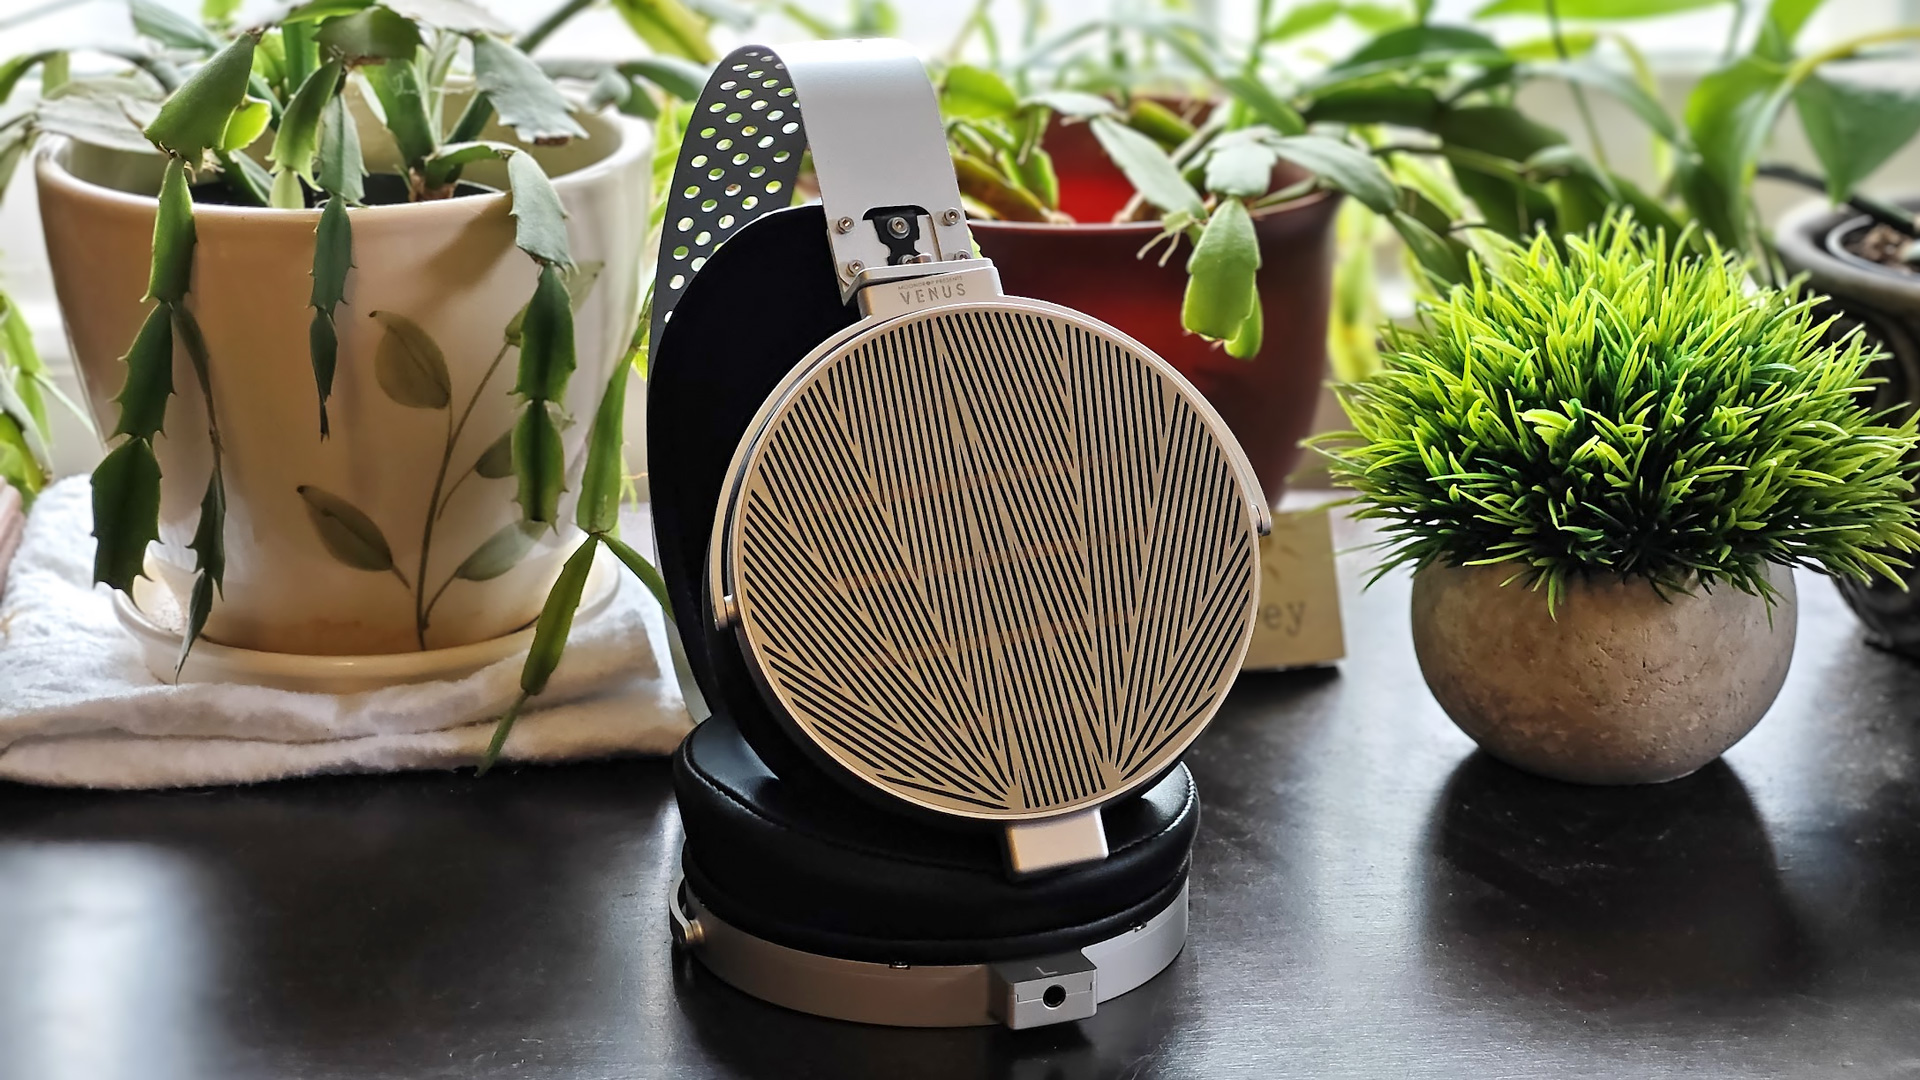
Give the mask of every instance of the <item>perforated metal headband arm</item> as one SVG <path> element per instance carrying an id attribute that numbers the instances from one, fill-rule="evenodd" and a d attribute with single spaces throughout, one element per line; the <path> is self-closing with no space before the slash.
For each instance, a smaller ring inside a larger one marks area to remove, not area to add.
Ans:
<path id="1" fill-rule="evenodd" d="M 902 42 L 878 39 L 741 47 L 720 62 L 694 109 L 669 191 L 655 283 L 650 341 L 656 341 L 679 298 L 709 255 L 732 234 L 763 213 L 790 205 L 804 150 L 811 149 L 843 299 L 851 299 L 859 270 L 906 261 L 903 248 L 934 260 L 970 257 L 973 251 L 933 89 L 919 58 Z M 912 236 L 885 235 L 884 211 L 915 208 Z"/>

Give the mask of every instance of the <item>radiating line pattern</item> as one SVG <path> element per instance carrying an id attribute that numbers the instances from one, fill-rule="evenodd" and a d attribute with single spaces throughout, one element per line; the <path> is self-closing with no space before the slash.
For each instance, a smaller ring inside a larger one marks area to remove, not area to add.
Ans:
<path id="1" fill-rule="evenodd" d="M 1015 818 L 1085 807 L 1160 771 L 1198 734 L 1230 686 L 1251 631 L 1258 571 L 1255 525 L 1226 446 L 1180 385 L 1120 343 L 1063 318 L 1020 308 L 985 305 L 893 323 L 809 374 L 770 421 L 745 473 L 734 529 L 733 587 L 748 651 L 776 705 L 842 766 L 910 802 L 972 817 Z"/>

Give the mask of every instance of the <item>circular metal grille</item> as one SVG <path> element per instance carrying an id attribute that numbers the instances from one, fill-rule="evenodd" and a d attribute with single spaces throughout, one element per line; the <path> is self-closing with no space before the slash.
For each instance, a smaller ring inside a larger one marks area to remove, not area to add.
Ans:
<path id="1" fill-rule="evenodd" d="M 1049 816 L 1095 806 L 1156 776 L 1198 735 L 1230 687 L 1252 632 L 1258 573 L 1256 523 L 1236 467 L 1236 449 L 1185 381 L 1096 322 L 1012 302 L 944 309 L 893 321 L 852 339 L 808 371 L 769 409 L 737 480 L 723 553 L 744 649 L 776 711 L 832 762 L 901 799 L 948 814 L 1010 821 Z"/>

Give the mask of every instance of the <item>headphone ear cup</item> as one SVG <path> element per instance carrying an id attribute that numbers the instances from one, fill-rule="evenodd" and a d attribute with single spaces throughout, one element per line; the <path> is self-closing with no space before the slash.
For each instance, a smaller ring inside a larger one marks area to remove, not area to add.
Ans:
<path id="1" fill-rule="evenodd" d="M 674 784 L 686 841 L 682 862 L 689 888 L 710 911 L 737 929 L 802 952 L 877 963 L 956 964 L 1046 955 L 1106 940 L 1146 921 L 1176 899 L 1185 883 L 1200 810 L 1190 775 L 1179 765 L 1143 794 L 1101 809 L 1113 850 L 1106 860 L 1035 878 L 1008 879 L 997 838 L 983 832 L 952 832 L 895 815 L 877 815 L 865 801 L 844 790 L 805 791 L 770 770 L 729 720 L 717 714 L 688 736 L 674 755 Z"/>

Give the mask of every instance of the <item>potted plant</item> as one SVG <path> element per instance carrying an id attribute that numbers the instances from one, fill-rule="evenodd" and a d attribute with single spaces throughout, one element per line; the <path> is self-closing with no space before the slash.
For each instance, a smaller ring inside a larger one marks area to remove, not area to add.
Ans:
<path id="1" fill-rule="evenodd" d="M 1644 218 L 1679 229 L 1655 200 L 1573 148 L 1564 135 L 1523 115 L 1512 103 L 1513 88 L 1547 69 L 1470 27 L 1431 24 L 1429 5 L 1359 7 L 1259 4 L 1244 48 L 1229 48 L 1204 28 L 1179 17 L 1113 19 L 1077 27 L 986 69 L 958 63 L 945 70 L 942 94 L 955 161 L 982 252 L 996 259 L 1010 290 L 1086 309 L 1154 347 L 1205 392 L 1245 446 L 1269 496 L 1277 501 L 1314 414 L 1325 367 L 1337 192 L 1360 204 L 1356 243 L 1365 245 L 1376 215 L 1398 232 L 1424 274 L 1441 283 L 1461 281 L 1476 234 L 1578 233 L 1615 205 L 1636 205 Z M 1344 16 L 1373 36 L 1337 63 L 1297 73 L 1278 61 L 1279 48 Z M 1365 251 L 1343 262 L 1342 288 L 1353 294 L 1370 287 Z M 1365 298 L 1349 294 L 1338 307 L 1348 313 L 1367 309 Z M 1335 332 L 1346 352 L 1353 334 L 1349 318 Z"/>
<path id="2" fill-rule="evenodd" d="M 127 593 L 140 575 L 157 575 L 184 612 L 180 663 L 201 634 L 239 647 L 307 655 L 436 649 L 500 637 L 531 621 L 576 547 L 578 521 L 602 519 L 618 501 L 619 422 L 648 216 L 650 130 L 627 117 L 659 115 L 662 96 L 697 92 L 699 66 L 663 56 L 624 64 L 538 64 L 528 54 L 585 3 L 569 2 L 515 43 L 500 22 L 464 0 L 320 0 L 294 7 L 271 23 L 220 30 L 134 0 L 135 26 L 149 44 L 123 76 L 68 80 L 64 53 L 32 53 L 0 64 L 0 95 L 37 67 L 45 73 L 41 99 L 0 127 L 0 162 L 37 143 L 34 165 L 57 294 L 98 426 L 114 444 L 92 477 L 97 579 Z M 630 12 L 690 60 L 711 59 L 698 23 L 675 1 Z M 585 105 L 563 96 L 556 79 L 590 86 Z"/>
<path id="3" fill-rule="evenodd" d="M 1559 74 L 1618 95 L 1660 141 L 1670 168 L 1663 182 L 1678 194 L 1685 210 L 1724 246 L 1752 254 L 1758 278 L 1775 283 L 1803 274 L 1805 289 L 1831 299 L 1822 313 L 1837 316 L 1836 333 L 1858 328 L 1878 342 L 1885 355 L 1875 371 L 1877 402 L 1910 410 L 1920 403 L 1920 357 L 1914 334 L 1920 333 L 1920 280 L 1914 277 L 1915 239 L 1920 233 L 1910 199 L 1906 206 L 1870 197 L 1857 190 L 1862 181 L 1920 133 L 1920 95 L 1905 81 L 1858 77 L 1860 62 L 1894 55 L 1912 63 L 1911 43 L 1920 39 L 1920 27 L 1898 27 L 1851 38 L 1811 53 L 1796 46 L 1805 24 L 1823 5 L 1823 0 L 1773 4 L 1757 9 L 1751 42 L 1696 84 L 1676 119 L 1645 88 L 1604 68 L 1583 64 L 1560 65 Z M 1881 576 L 1867 582 L 1841 578 L 1839 589 L 1868 628 L 1870 641 L 1912 655 L 1920 655 L 1920 604 L 1908 573 L 1900 581 Z M 1763 160 L 1769 137 L 1790 103 L 1821 169 L 1818 174 Z M 1758 175 L 1824 191 L 1827 197 L 1801 206 L 1768 230 L 1753 196 Z M 1542 5 L 1516 2 L 1498 5 L 1519 14 L 1545 14 Z M 1580 4 L 1589 16 L 1606 10 Z"/>
<path id="4" fill-rule="evenodd" d="M 1831 340 L 1812 299 L 1751 285 L 1741 260 L 1614 216 L 1587 238 L 1538 239 L 1472 271 L 1469 281 L 1423 307 L 1418 326 L 1392 333 L 1384 373 L 1342 391 L 1355 430 L 1324 440 L 1336 477 L 1357 490 L 1361 517 L 1381 522 L 1386 568 L 1413 566 L 1413 636 L 1422 671 L 1441 706 L 1491 754 L 1531 772 L 1583 783 L 1659 782 L 1688 774 L 1728 749 L 1762 717 L 1787 674 L 1795 627 L 1794 565 L 1854 579 L 1895 576 L 1920 544 L 1910 503 L 1914 420 L 1889 423 L 1861 400 L 1874 347 L 1858 334 Z"/>

